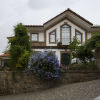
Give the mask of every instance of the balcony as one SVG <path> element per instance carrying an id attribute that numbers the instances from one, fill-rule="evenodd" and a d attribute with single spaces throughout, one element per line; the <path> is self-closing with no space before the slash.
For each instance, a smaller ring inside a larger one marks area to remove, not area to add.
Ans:
<path id="1" fill-rule="evenodd" d="M 67 49 L 70 42 L 70 39 L 68 38 L 57 38 L 56 44 L 58 45 L 56 46 L 51 46 L 53 45 L 49 46 L 48 45 L 47 47 L 45 42 L 32 42 L 31 40 L 31 46 L 34 48 L 43 48 L 41 49 L 45 48 L 50 49 L 55 49 L 53 48 L 58 49 Z"/>

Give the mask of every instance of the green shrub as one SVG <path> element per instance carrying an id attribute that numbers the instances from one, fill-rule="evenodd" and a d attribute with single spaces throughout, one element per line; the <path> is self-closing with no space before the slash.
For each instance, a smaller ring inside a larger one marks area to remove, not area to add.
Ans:
<path id="1" fill-rule="evenodd" d="M 24 51 L 23 55 L 18 59 L 18 63 L 17 63 L 16 67 L 20 67 L 20 68 L 24 69 L 28 67 L 28 63 L 30 54 L 29 51 Z"/>
<path id="2" fill-rule="evenodd" d="M 87 66 L 88 66 L 88 69 L 93 69 L 93 70 L 97 69 L 97 67 L 95 63 L 96 62 L 91 62 L 93 61 L 89 62 Z"/>
<path id="3" fill-rule="evenodd" d="M 88 63 L 88 60 L 90 62 L 92 60 L 93 56 L 93 54 L 91 50 L 85 48 L 87 47 L 83 46 L 80 46 L 77 53 L 77 58 L 83 63 Z"/>
<path id="4" fill-rule="evenodd" d="M 79 63 L 81 64 L 74 64 L 69 67 L 69 70 L 87 70 L 87 65 L 83 63 Z"/>
<path id="5" fill-rule="evenodd" d="M 97 68 L 96 64 L 94 63 L 96 62 L 91 61 L 85 64 L 85 63 L 76 64 L 72 64 L 69 68 L 69 70 L 96 70 Z"/>
<path id="6" fill-rule="evenodd" d="M 33 53 L 31 57 L 30 58 L 28 67 L 28 71 L 32 73 L 32 72 L 40 78 L 43 79 L 55 79 L 59 78 L 59 74 L 60 70 L 59 61 L 57 57 L 55 56 L 57 55 L 55 55 L 50 51 L 46 52 L 43 52 Z"/>
<path id="7" fill-rule="evenodd" d="M 25 50 L 31 52 L 30 44 L 29 39 L 28 33 L 26 28 L 25 27 L 22 23 L 20 23 L 16 25 L 14 29 L 14 37 L 10 39 L 9 44 L 10 42 L 9 54 L 10 52 L 10 65 L 12 70 L 16 70 L 17 66 L 19 66 L 21 65 L 17 65 L 20 63 L 17 63 L 21 61 L 18 60 L 20 59 L 24 59 L 24 56 L 26 56 L 27 54 L 24 55 L 24 53 Z M 21 62 L 21 63 L 25 62 L 23 61 Z M 19 57 L 23 56 L 22 57 L 22 58 Z M 27 63 L 26 61 L 25 63 Z M 22 66 L 23 64 L 21 64 Z"/>

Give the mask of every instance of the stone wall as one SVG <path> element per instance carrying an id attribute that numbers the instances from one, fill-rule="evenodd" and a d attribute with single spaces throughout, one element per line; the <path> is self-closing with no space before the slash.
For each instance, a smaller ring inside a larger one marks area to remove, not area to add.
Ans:
<path id="1" fill-rule="evenodd" d="M 34 75 L 25 73 L 9 72 L 0 72 L 0 94 L 13 94 L 18 93 L 33 92 L 39 91 L 47 89 L 61 85 L 72 83 L 86 81 L 97 79 L 100 79 L 100 71 L 86 71 L 88 72 L 84 71 L 69 71 L 61 75 L 61 77 L 59 80 L 47 81 L 42 81 L 35 77 Z"/>

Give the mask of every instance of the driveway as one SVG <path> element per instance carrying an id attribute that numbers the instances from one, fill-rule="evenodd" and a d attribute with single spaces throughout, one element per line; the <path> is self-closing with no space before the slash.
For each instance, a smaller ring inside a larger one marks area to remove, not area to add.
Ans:
<path id="1" fill-rule="evenodd" d="M 100 80 L 93 80 L 95 81 L 84 82 L 78 83 L 67 85 L 62 86 L 57 88 L 54 88 L 39 92 L 31 93 L 19 94 L 15 95 L 1 96 L 0 95 L 0 100 L 100 100 L 100 96 L 99 98 L 100 92 Z"/>

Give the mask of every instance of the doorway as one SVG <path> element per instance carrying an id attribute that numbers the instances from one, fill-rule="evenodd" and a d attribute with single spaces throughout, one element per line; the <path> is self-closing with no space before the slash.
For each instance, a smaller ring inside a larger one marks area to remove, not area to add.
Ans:
<path id="1" fill-rule="evenodd" d="M 65 52 L 63 53 L 61 53 L 61 62 L 62 66 L 66 67 L 66 69 L 67 69 L 70 63 L 70 54 Z"/>

